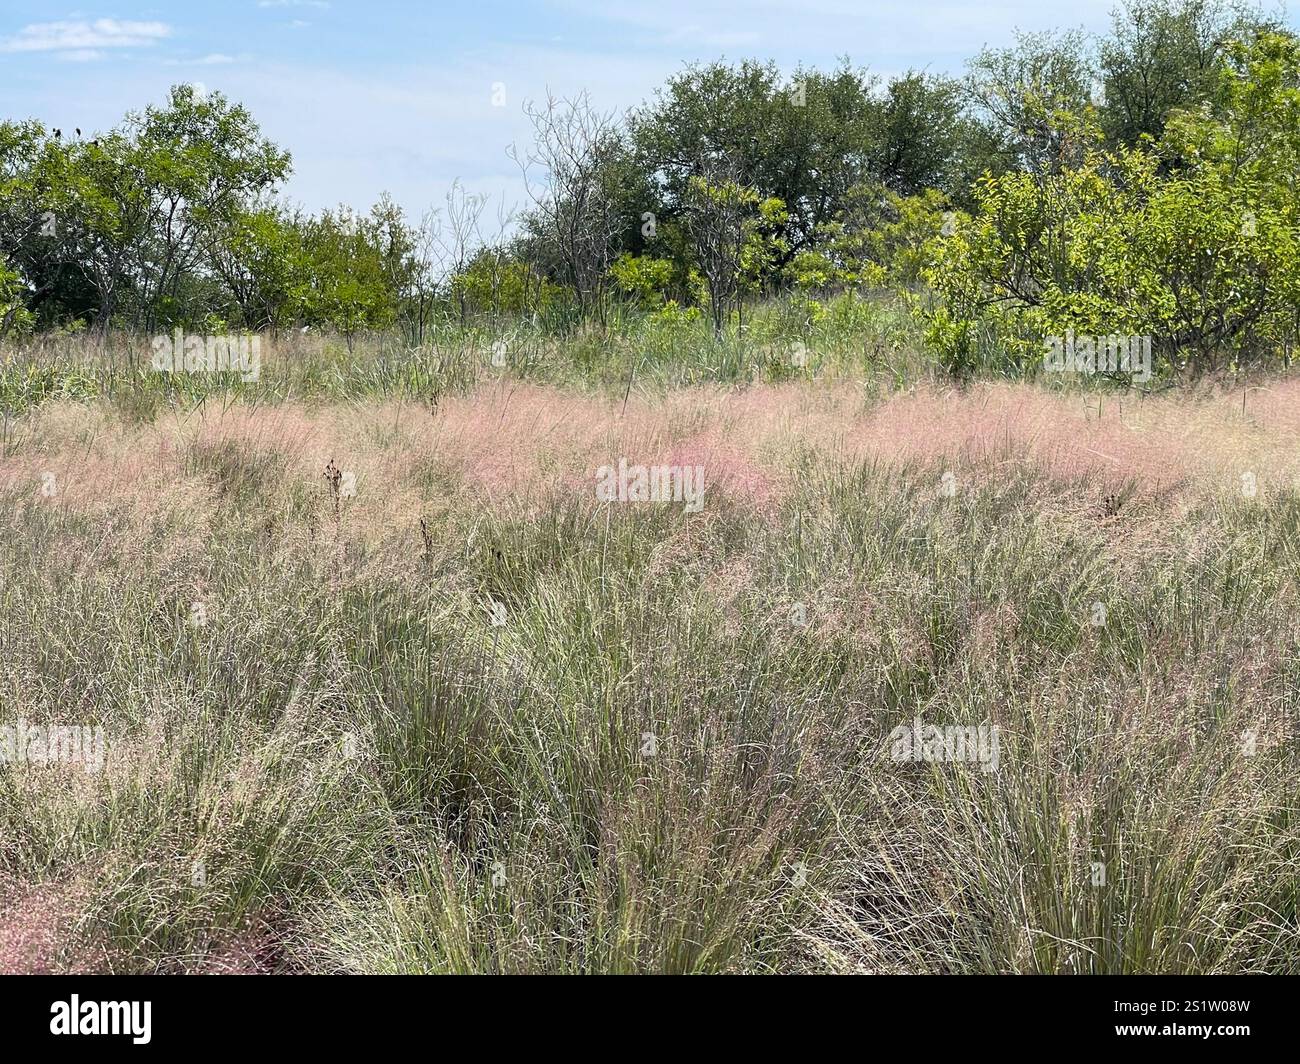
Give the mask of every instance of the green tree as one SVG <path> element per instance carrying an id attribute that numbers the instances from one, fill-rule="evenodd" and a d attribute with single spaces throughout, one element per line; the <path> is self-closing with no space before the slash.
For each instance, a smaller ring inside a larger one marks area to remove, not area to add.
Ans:
<path id="1" fill-rule="evenodd" d="M 289 172 L 290 157 L 261 136 L 257 123 L 242 105 L 232 105 L 220 92 L 202 93 L 190 85 L 174 85 L 164 108 L 148 107 L 142 114 L 128 116 L 127 128 L 132 137 L 122 163 L 132 184 L 131 194 L 145 211 L 143 238 L 132 245 L 133 263 L 145 329 L 195 316 L 202 308 L 187 308 L 179 298 L 183 283 L 204 266 L 219 232 L 256 197 L 270 192 Z"/>
<path id="2" fill-rule="evenodd" d="M 961 84 L 951 79 L 910 71 L 888 82 L 883 107 L 872 132 L 870 162 L 870 172 L 873 179 L 892 192 L 904 196 L 914 196 L 930 188 L 950 193 L 959 179 L 957 146 L 971 137 L 970 125 L 965 116 Z M 843 194 L 838 202 L 841 206 L 846 199 Z"/>
<path id="3" fill-rule="evenodd" d="M 75 142 L 57 137 L 36 122 L 16 123 L 0 123 L 0 251 L 26 281 L 26 308 L 40 322 L 48 324 L 94 311 L 94 292 L 76 252 L 77 207 L 85 191 L 85 176 L 76 164 L 80 148 Z"/>
<path id="4" fill-rule="evenodd" d="M 294 291 L 306 269 L 303 224 L 301 215 L 288 213 L 273 203 L 252 207 L 224 220 L 215 230 L 211 250 L 211 263 L 235 307 L 243 326 L 252 330 L 270 329 L 278 330 L 290 324 L 296 310 Z"/>
<path id="5" fill-rule="evenodd" d="M 1013 47 L 983 49 L 968 65 L 965 92 L 972 123 L 961 164 L 967 178 L 973 181 L 986 172 L 998 174 L 1016 170 L 1058 170 L 1063 164 L 1060 114 L 1080 114 L 1091 98 L 1092 69 L 1083 33 L 1073 32 L 1017 33 Z"/>
<path id="6" fill-rule="evenodd" d="M 359 333 L 387 328 L 396 320 L 398 298 L 387 276 L 383 241 L 377 225 L 343 207 L 306 222 L 303 233 L 303 269 L 293 293 L 300 319 L 331 328 L 344 336 L 351 351 Z"/>
<path id="7" fill-rule="evenodd" d="M 1078 117 L 1059 115 L 1054 135 L 1070 146 L 1068 167 L 1047 172 L 1020 171 L 988 176 L 976 187 L 976 213 L 934 244 L 926 278 L 940 298 L 929 319 L 929 335 L 954 371 L 964 373 L 990 358 L 1005 369 L 1036 363 L 1045 337 L 1067 333 L 1150 335 L 1155 353 L 1173 371 L 1197 374 L 1290 350 L 1296 336 L 1300 273 L 1300 219 L 1295 188 L 1300 165 L 1300 43 L 1290 34 L 1264 33 L 1249 42 L 1234 42 L 1225 47 L 1212 104 L 1173 112 L 1155 148 L 1106 147 L 1092 111 Z"/>
<path id="8" fill-rule="evenodd" d="M 721 336 L 732 309 L 741 310 L 743 293 L 758 286 L 770 270 L 774 261 L 786 250 L 780 231 L 787 217 L 783 203 L 774 197 L 762 198 L 756 190 L 738 180 L 738 170 L 725 159 L 715 160 L 709 165 L 705 175 L 690 179 L 685 224 L 699 269 L 706 282 L 715 337 Z"/>
<path id="9" fill-rule="evenodd" d="M 1218 86 L 1223 45 L 1229 40 L 1247 38 L 1266 28 L 1266 22 L 1242 6 L 1219 0 L 1127 0 L 1113 14 L 1112 35 L 1101 43 L 1099 61 L 1103 83 L 1102 126 L 1112 143 L 1134 145 L 1144 136 L 1157 140 L 1162 136 L 1167 117 L 1175 110 L 1188 108 L 1209 100 Z"/>
<path id="10" fill-rule="evenodd" d="M 25 332 L 32 322 L 31 315 L 26 306 L 24 286 L 18 273 L 9 267 L 3 256 L 0 256 L 0 341 L 13 334 Z"/>
<path id="11" fill-rule="evenodd" d="M 775 65 L 746 61 L 735 67 L 720 63 L 689 67 L 669 80 L 653 101 L 633 113 L 629 124 L 639 163 L 656 183 L 660 222 L 685 216 L 690 206 L 693 179 L 704 176 L 712 160 L 727 158 L 741 184 L 756 191 L 760 199 L 777 198 L 784 204 L 788 215 L 781 234 L 786 244 L 777 268 L 815 241 L 817 227 L 832 218 L 846 191 L 871 170 L 876 135 L 884 124 L 884 105 L 872 95 L 876 80 L 845 63 L 831 74 L 799 69 L 788 82 L 782 80 Z M 917 172 L 912 160 L 898 157 L 899 178 Z"/>

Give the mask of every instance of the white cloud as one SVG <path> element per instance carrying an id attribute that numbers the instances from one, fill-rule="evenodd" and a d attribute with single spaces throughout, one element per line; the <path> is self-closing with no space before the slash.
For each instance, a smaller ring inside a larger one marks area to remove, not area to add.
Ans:
<path id="1" fill-rule="evenodd" d="M 212 53 L 194 61 L 201 65 L 223 65 L 237 62 L 240 60 L 233 56 L 221 53 Z"/>
<path id="2" fill-rule="evenodd" d="M 94 49 L 80 49 L 76 50 L 58 52 L 56 58 L 62 61 L 71 62 L 91 62 L 105 58 L 107 53 Z"/>
<path id="3" fill-rule="evenodd" d="M 212 53 L 201 57 L 168 59 L 164 61 L 165 65 L 172 66 L 221 66 L 249 61 L 250 57 L 246 54 L 235 56 L 223 53 Z"/>
<path id="4" fill-rule="evenodd" d="M 940 0 L 920 5 L 914 0 L 764 0 L 627 0 L 615 5 L 602 0 L 551 0 L 560 9 L 583 18 L 589 25 L 620 29 L 636 47 L 671 50 L 680 58 L 718 58 L 719 51 L 789 62 L 801 59 L 822 60 L 849 52 L 854 62 L 870 62 L 882 53 L 938 68 L 958 66 L 985 43 L 1010 43 L 1012 31 L 1086 25 L 1093 30 L 1106 27 L 1113 0 L 1073 0 L 1068 4 L 1045 4 L 1040 0 L 996 0 L 981 4 Z"/>
<path id="5" fill-rule="evenodd" d="M 107 48 L 147 47 L 171 35 L 171 28 L 163 22 L 126 21 L 111 19 L 60 21 L 27 25 L 17 34 L 0 42 L 0 52 L 48 52 L 85 53 Z"/>

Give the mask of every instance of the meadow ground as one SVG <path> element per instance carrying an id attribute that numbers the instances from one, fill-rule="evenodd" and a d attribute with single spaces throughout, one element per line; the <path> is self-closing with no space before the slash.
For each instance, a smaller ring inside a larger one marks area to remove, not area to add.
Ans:
<path id="1" fill-rule="evenodd" d="M 234 393 L 140 408 L 105 390 L 65 388 L 5 420 L 0 449 L 0 725 L 102 727 L 103 764 L 12 759 L 0 768 L 0 968 L 7 971 L 692 972 L 1300 972 L 1300 653 L 1300 384 L 1282 377 L 1251 389 L 1137 395 L 1026 383 L 872 385 L 846 378 L 597 389 L 487 376 L 429 398 L 363 393 L 254 401 Z M 618 462 L 703 467 L 704 505 L 599 501 L 594 471 Z M 915 724 L 997 727 L 997 761 L 896 761 L 890 733 Z"/>

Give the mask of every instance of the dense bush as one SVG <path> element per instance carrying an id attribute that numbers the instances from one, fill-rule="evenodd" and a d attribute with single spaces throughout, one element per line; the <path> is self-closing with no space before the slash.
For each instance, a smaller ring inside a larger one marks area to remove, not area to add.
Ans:
<path id="1" fill-rule="evenodd" d="M 1300 139 L 1300 50 L 1294 37 L 1267 33 L 1252 43 L 1229 47 L 1212 104 L 1173 114 L 1160 140 L 1133 147 L 1107 147 L 1092 114 L 1051 116 L 1062 165 L 1043 171 L 1012 171 L 978 181 L 975 212 L 934 243 L 925 276 L 940 301 L 929 311 L 929 338 L 952 369 L 961 373 L 991 362 L 1005 370 L 1035 363 L 1045 338 L 1067 333 L 1150 335 L 1156 355 L 1171 371 L 1197 373 L 1286 353 L 1296 338 L 1300 263 L 1294 190 Z"/>

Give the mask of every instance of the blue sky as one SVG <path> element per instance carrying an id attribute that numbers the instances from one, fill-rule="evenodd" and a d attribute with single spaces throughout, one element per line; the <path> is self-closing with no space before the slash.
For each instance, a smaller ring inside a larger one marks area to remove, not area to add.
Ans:
<path id="1" fill-rule="evenodd" d="M 366 207 L 387 189 L 413 217 L 440 203 L 454 177 L 510 205 L 521 199 L 522 180 L 505 147 L 528 139 L 520 104 L 528 98 L 587 90 L 600 109 L 619 110 L 637 104 L 686 60 L 771 58 L 786 70 L 798 64 L 830 68 L 842 54 L 882 75 L 913 67 L 956 72 L 984 43 L 1006 44 L 1014 31 L 1067 26 L 1104 31 L 1114 0 L 1012 0 L 1002 3 L 855 2 L 851 0 L 559 0 L 530 4 L 488 0 L 399 4 L 390 0 L 190 0 L 184 3 L 58 9 L 45 2 L 0 0 L 0 118 L 37 118 L 62 128 L 102 129 L 117 123 L 125 112 L 161 100 L 173 82 L 199 82 L 249 106 L 267 134 L 295 157 L 288 195 L 312 210 L 342 202 Z M 506 107 L 492 106 L 493 83 L 504 85 Z"/>

